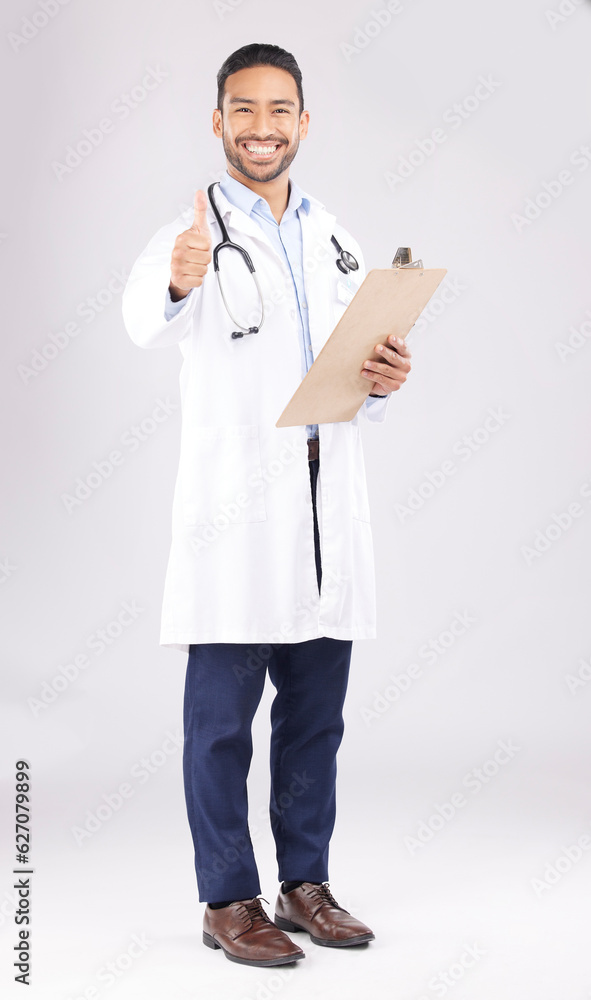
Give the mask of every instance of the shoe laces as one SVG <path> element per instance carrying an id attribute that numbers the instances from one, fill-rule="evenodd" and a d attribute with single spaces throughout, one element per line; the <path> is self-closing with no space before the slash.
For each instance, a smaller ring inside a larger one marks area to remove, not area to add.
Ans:
<path id="1" fill-rule="evenodd" d="M 315 884 L 311 884 L 306 887 L 307 894 L 317 901 L 318 901 L 320 905 L 327 904 L 345 912 L 349 912 L 340 906 L 330 891 L 329 886 L 329 882 L 324 882 L 317 885 Z"/>
<path id="2" fill-rule="evenodd" d="M 263 910 L 261 899 L 267 903 L 270 902 L 263 897 L 255 897 L 251 899 L 242 901 L 238 909 L 243 922 L 247 923 L 249 927 L 258 919 L 268 923 L 273 923 L 264 909 Z"/>

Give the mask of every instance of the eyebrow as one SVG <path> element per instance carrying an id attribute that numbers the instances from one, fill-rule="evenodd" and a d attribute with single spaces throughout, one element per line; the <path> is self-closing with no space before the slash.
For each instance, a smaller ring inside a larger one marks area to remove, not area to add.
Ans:
<path id="1" fill-rule="evenodd" d="M 234 104 L 238 103 L 243 104 L 258 104 L 259 102 L 255 100 L 251 99 L 238 97 L 234 97 L 229 99 L 229 104 Z M 295 107 L 295 102 L 287 99 L 277 99 L 267 102 L 273 105 L 287 105 Z"/>

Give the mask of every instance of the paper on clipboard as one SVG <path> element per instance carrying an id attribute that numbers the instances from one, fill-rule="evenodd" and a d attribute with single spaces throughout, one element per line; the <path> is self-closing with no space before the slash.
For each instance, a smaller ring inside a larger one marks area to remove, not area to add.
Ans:
<path id="1" fill-rule="evenodd" d="M 360 372 L 365 360 L 379 360 L 379 354 L 374 351 L 375 344 L 384 343 L 390 334 L 404 339 L 447 273 L 447 268 L 392 267 L 370 270 L 308 372 L 277 421 L 278 427 L 346 421 L 353 418 L 367 397 L 371 384 Z"/>

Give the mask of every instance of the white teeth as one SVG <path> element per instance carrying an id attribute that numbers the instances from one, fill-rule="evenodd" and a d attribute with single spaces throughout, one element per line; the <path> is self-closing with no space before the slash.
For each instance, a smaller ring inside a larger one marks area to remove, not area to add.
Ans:
<path id="1" fill-rule="evenodd" d="M 245 143 L 247 150 L 256 154 L 263 155 L 271 155 L 276 151 L 277 146 L 270 147 L 266 147 L 252 146 Z"/>

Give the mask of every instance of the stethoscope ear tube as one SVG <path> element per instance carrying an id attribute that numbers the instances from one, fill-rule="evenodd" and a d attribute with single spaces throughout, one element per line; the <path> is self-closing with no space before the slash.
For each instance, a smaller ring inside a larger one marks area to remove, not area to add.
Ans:
<path id="1" fill-rule="evenodd" d="M 241 253 L 251 273 L 255 273 L 255 269 L 249 254 L 244 248 L 230 241 L 227 230 L 218 209 L 213 196 L 213 190 L 215 183 L 209 186 L 208 191 L 209 199 L 217 221 L 221 231 L 222 239 L 220 243 L 214 248 L 213 257 L 214 270 L 218 271 L 219 267 L 218 258 L 220 250 L 226 247 L 236 250 Z"/>
<path id="2" fill-rule="evenodd" d="M 208 189 L 208 194 L 209 200 L 222 234 L 222 243 L 226 243 L 229 242 L 228 234 L 214 199 L 213 194 L 213 190 L 217 182 L 213 182 Z"/>
<path id="3" fill-rule="evenodd" d="M 263 296 L 253 262 L 247 251 L 242 247 L 231 241 L 216 204 L 213 196 L 214 182 L 208 188 L 209 199 L 221 232 L 222 240 L 214 249 L 212 255 L 214 271 L 216 273 L 219 290 L 226 310 L 229 316 L 240 330 L 232 332 L 232 339 L 236 339 L 251 333 L 257 333 L 263 325 L 265 314 Z M 228 304 L 221 280 L 219 265 L 219 252 L 224 249 L 230 249 L 238 251 L 242 257 L 255 282 L 259 298 L 261 313 L 257 326 L 245 327 L 235 318 Z"/>
<path id="4" fill-rule="evenodd" d="M 265 316 L 263 295 L 260 286 L 254 267 L 250 266 L 250 271 L 255 282 L 259 297 L 261 313 L 257 326 L 249 327 L 244 327 L 234 316 L 230 308 L 225 295 L 221 280 L 219 268 L 214 268 L 217 277 L 218 285 L 225 309 L 232 320 L 243 332 L 232 332 L 232 338 L 242 337 L 245 334 L 258 333 L 263 324 Z M 232 244 L 226 244 L 226 246 L 235 246 Z"/>
<path id="5" fill-rule="evenodd" d="M 217 279 L 219 289 L 226 311 L 239 330 L 232 332 L 232 339 L 240 338 L 247 334 L 257 333 L 261 328 L 265 319 L 264 300 L 254 265 L 250 256 L 246 250 L 238 244 L 231 242 L 213 196 L 213 190 L 217 182 L 213 182 L 208 189 L 208 197 L 221 232 L 222 240 L 213 250 L 213 266 Z M 261 315 L 257 326 L 245 327 L 235 318 L 228 304 L 221 281 L 219 263 L 219 252 L 225 248 L 239 251 L 255 282 L 260 302 Z M 330 238 L 339 255 L 336 261 L 337 268 L 344 274 L 357 270 L 359 266 L 355 257 L 350 253 L 343 250 L 334 235 Z"/>
<path id="6" fill-rule="evenodd" d="M 213 251 L 213 263 L 215 271 L 219 271 L 218 255 L 221 250 L 227 248 L 236 250 L 241 253 L 250 272 L 254 275 L 255 271 L 255 268 L 251 258 L 247 251 L 242 247 L 228 240 L 226 240 L 215 247 Z"/>

